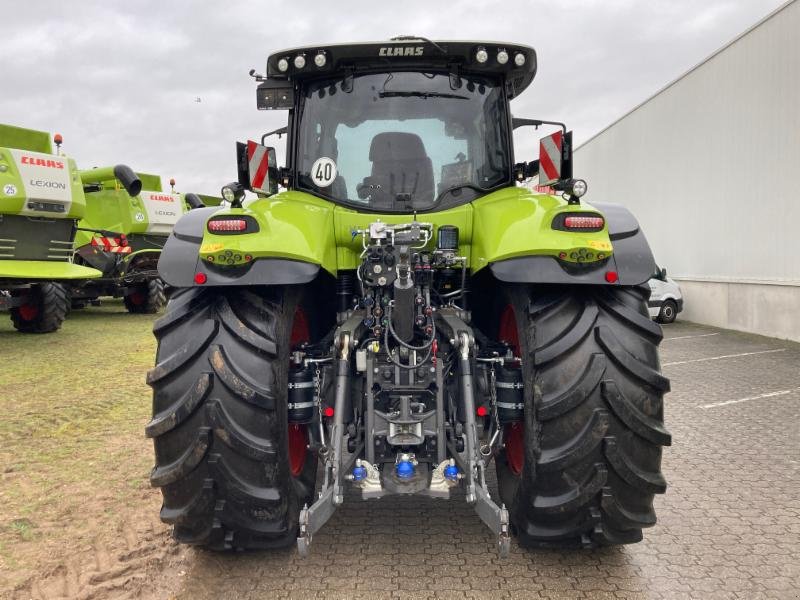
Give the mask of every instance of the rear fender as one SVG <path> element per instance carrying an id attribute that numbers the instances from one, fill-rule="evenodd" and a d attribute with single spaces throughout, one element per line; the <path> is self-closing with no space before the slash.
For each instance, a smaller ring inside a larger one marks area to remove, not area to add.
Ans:
<path id="1" fill-rule="evenodd" d="M 606 275 L 609 271 L 617 273 L 617 285 L 638 285 L 646 282 L 655 271 L 656 265 L 652 252 L 638 222 L 628 209 L 620 205 L 600 203 L 594 203 L 590 206 L 605 216 L 608 237 L 613 249 L 612 255 L 595 268 L 566 269 L 556 257 L 551 255 L 536 255 L 520 256 L 492 262 L 490 266 L 493 275 L 501 281 L 520 283 L 549 283 L 609 285 Z"/>

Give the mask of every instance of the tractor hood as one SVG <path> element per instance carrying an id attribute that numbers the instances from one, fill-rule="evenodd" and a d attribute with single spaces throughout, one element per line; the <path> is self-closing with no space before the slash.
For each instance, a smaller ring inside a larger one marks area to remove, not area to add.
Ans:
<path id="1" fill-rule="evenodd" d="M 267 62 L 267 78 L 272 79 L 286 79 L 297 80 L 337 74 L 350 70 L 357 71 L 382 70 L 412 70 L 416 71 L 441 70 L 464 74 L 503 75 L 514 84 L 509 93 L 510 97 L 519 94 L 530 84 L 536 73 L 537 63 L 535 50 L 528 46 L 501 42 L 475 41 L 431 41 L 426 39 L 406 36 L 387 41 L 311 46 L 283 50 L 270 55 Z"/>

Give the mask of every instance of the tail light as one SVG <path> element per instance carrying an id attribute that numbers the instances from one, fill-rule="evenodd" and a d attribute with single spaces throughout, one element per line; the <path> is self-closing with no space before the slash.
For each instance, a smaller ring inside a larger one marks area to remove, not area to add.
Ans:
<path id="1" fill-rule="evenodd" d="M 210 220 L 208 223 L 208 229 L 212 232 L 241 232 L 247 230 L 247 222 L 243 219 L 219 219 L 217 220 Z"/>
<path id="2" fill-rule="evenodd" d="M 597 216 L 567 216 L 564 220 L 564 226 L 568 229 L 602 229 L 605 223 L 603 217 Z"/>

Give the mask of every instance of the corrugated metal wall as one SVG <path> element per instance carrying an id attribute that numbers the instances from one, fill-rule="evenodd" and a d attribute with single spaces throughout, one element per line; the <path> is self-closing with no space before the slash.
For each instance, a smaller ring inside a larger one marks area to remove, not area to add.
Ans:
<path id="1" fill-rule="evenodd" d="M 671 274 L 697 280 L 800 283 L 800 0 L 784 6 L 743 36 L 580 147 L 575 157 L 575 175 L 589 181 L 587 200 L 619 202 L 630 207 L 639 218 L 658 260 Z"/>

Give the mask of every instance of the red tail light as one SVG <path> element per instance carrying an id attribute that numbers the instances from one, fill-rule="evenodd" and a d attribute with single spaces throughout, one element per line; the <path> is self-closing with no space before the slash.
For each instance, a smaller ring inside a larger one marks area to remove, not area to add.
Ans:
<path id="1" fill-rule="evenodd" d="M 215 220 L 209 220 L 207 226 L 209 231 L 214 232 L 239 232 L 247 230 L 247 222 L 243 219 L 217 219 Z"/>
<path id="2" fill-rule="evenodd" d="M 595 217 L 589 216 L 567 216 L 564 220 L 564 226 L 569 229 L 601 229 L 604 225 L 604 218 L 599 216 Z"/>

